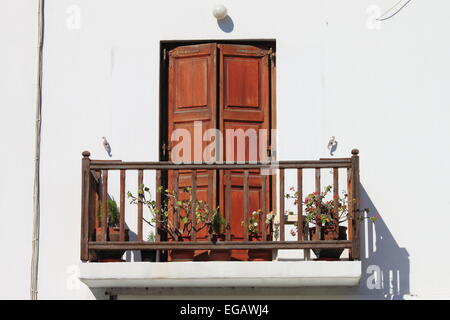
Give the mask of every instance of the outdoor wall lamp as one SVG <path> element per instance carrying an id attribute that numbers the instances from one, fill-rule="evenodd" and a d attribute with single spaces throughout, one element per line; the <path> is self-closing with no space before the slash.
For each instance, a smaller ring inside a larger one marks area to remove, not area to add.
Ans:
<path id="1" fill-rule="evenodd" d="M 214 7 L 212 11 L 213 16 L 218 20 L 220 20 L 224 19 L 227 15 L 227 9 L 224 5 L 220 4 Z"/>

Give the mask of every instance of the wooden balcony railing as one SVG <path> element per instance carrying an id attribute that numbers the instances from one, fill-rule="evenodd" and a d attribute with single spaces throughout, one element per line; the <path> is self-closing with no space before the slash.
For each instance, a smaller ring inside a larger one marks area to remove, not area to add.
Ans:
<path id="1" fill-rule="evenodd" d="M 243 211 L 244 217 L 248 217 L 249 171 L 253 169 L 271 168 L 269 164 L 175 164 L 167 162 L 129 162 L 102 160 L 91 160 L 89 151 L 82 152 L 82 192 L 81 215 L 81 261 L 88 261 L 95 260 L 96 253 L 103 251 L 143 250 L 147 249 L 162 250 L 184 249 L 193 250 L 205 250 L 290 249 L 305 250 L 305 257 L 309 257 L 309 249 L 349 249 L 349 259 L 354 260 L 360 259 L 360 236 L 359 225 L 360 215 L 359 204 L 360 200 L 359 189 L 359 161 L 358 150 L 354 149 L 350 158 L 344 158 L 322 159 L 314 161 L 279 161 L 276 168 L 279 179 L 278 191 L 279 197 L 279 212 L 285 213 L 285 170 L 296 170 L 298 195 L 297 212 L 303 213 L 303 183 L 303 178 L 305 170 L 315 170 L 315 192 L 321 192 L 321 169 L 332 169 L 333 177 L 333 191 L 335 197 L 339 189 L 339 169 L 346 172 L 348 198 L 354 200 L 349 203 L 348 216 L 348 240 L 308 240 L 307 231 L 299 227 L 296 240 L 286 241 L 285 230 L 286 219 L 284 214 L 279 219 L 279 240 L 267 241 L 230 241 L 229 230 L 225 241 L 220 242 L 202 241 L 195 240 L 186 242 L 170 241 L 162 241 L 158 225 L 155 229 L 156 233 L 156 241 L 152 242 L 143 241 L 143 209 L 142 204 L 137 206 L 137 241 L 126 241 L 125 217 L 126 199 L 125 181 L 127 172 L 133 170 L 138 172 L 137 183 L 141 185 L 146 171 L 152 170 L 156 171 L 155 193 L 157 206 L 161 206 L 161 193 L 158 189 L 162 184 L 164 174 L 171 170 L 192 170 L 194 178 L 197 170 L 213 170 L 225 172 L 225 200 L 226 206 L 225 217 L 228 222 L 231 214 L 230 210 L 231 188 L 230 170 L 243 170 L 243 182 L 244 196 Z M 96 215 L 99 199 L 108 199 L 108 172 L 120 170 L 120 241 L 107 241 L 107 205 L 102 206 L 102 240 L 96 239 L 96 228 L 98 224 Z M 298 226 L 303 226 L 304 214 L 297 214 L 297 220 Z M 267 206 L 265 197 L 261 197 L 261 206 L 264 210 Z M 243 227 L 245 231 L 245 239 L 249 240 L 246 222 Z M 320 235 L 320 224 L 315 231 Z M 263 178 L 262 189 L 267 187 Z M 195 183 L 193 183 L 193 194 L 195 194 Z M 177 178 L 174 185 L 178 186 Z M 261 230 L 266 230 L 265 224 Z"/>

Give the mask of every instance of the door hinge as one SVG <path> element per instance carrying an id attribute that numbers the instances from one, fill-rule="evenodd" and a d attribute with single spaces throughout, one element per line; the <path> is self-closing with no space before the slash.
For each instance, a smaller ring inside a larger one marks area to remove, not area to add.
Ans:
<path id="1" fill-rule="evenodd" d="M 166 145 L 165 141 L 162 145 L 162 154 L 165 159 L 166 157 L 167 155 L 168 157 L 170 150 L 170 146 Z"/>
<path id="2" fill-rule="evenodd" d="M 170 60 L 171 53 L 169 52 L 164 48 L 163 51 L 163 63 L 167 65 L 170 68 L 171 67 Z"/>
<path id="3" fill-rule="evenodd" d="M 275 51 L 274 53 L 272 48 L 271 47 L 268 53 L 270 61 L 272 65 L 275 65 Z"/>

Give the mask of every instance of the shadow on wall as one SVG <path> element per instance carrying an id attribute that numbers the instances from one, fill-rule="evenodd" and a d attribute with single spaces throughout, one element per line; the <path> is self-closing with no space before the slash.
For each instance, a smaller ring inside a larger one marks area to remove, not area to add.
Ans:
<path id="1" fill-rule="evenodd" d="M 125 258 L 126 262 L 130 262 L 141 261 L 141 254 L 140 250 L 127 250 L 125 253 Z M 130 230 L 127 224 L 125 224 L 126 228 L 128 228 L 129 229 L 128 233 L 129 237 L 129 241 L 137 241 L 137 234 L 134 232 Z"/>
<path id="2" fill-rule="evenodd" d="M 234 29 L 234 23 L 230 16 L 227 15 L 224 19 L 218 20 L 217 23 L 220 29 L 225 32 L 227 33 L 231 33 Z"/>
<path id="3" fill-rule="evenodd" d="M 362 275 L 360 285 L 361 294 L 371 296 L 375 299 L 403 299 L 405 295 L 410 294 L 410 287 L 409 283 L 410 275 L 410 269 L 409 254 L 407 250 L 399 246 L 383 220 L 382 213 L 377 210 L 363 186 L 361 185 L 360 190 L 361 208 L 369 208 L 371 216 L 377 216 L 379 217 L 375 223 L 366 220 L 361 224 L 362 270 Z"/>

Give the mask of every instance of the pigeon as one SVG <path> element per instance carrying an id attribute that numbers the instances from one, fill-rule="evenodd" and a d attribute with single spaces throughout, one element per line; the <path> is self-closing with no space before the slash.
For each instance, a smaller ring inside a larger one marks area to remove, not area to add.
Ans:
<path id="1" fill-rule="evenodd" d="M 335 141 L 335 136 L 332 136 L 329 141 L 327 147 L 331 152 L 331 148 L 335 145 L 336 142 Z"/>
<path id="2" fill-rule="evenodd" d="M 336 151 L 338 142 L 335 140 L 335 136 L 332 136 L 328 142 L 327 147 L 329 150 L 331 156 L 333 156 L 334 151 Z"/>
<path id="3" fill-rule="evenodd" d="M 103 145 L 105 149 L 109 156 L 110 157 L 112 157 L 111 151 L 111 147 L 109 143 L 104 136 L 103 138 L 102 136 L 103 141 Z"/>

